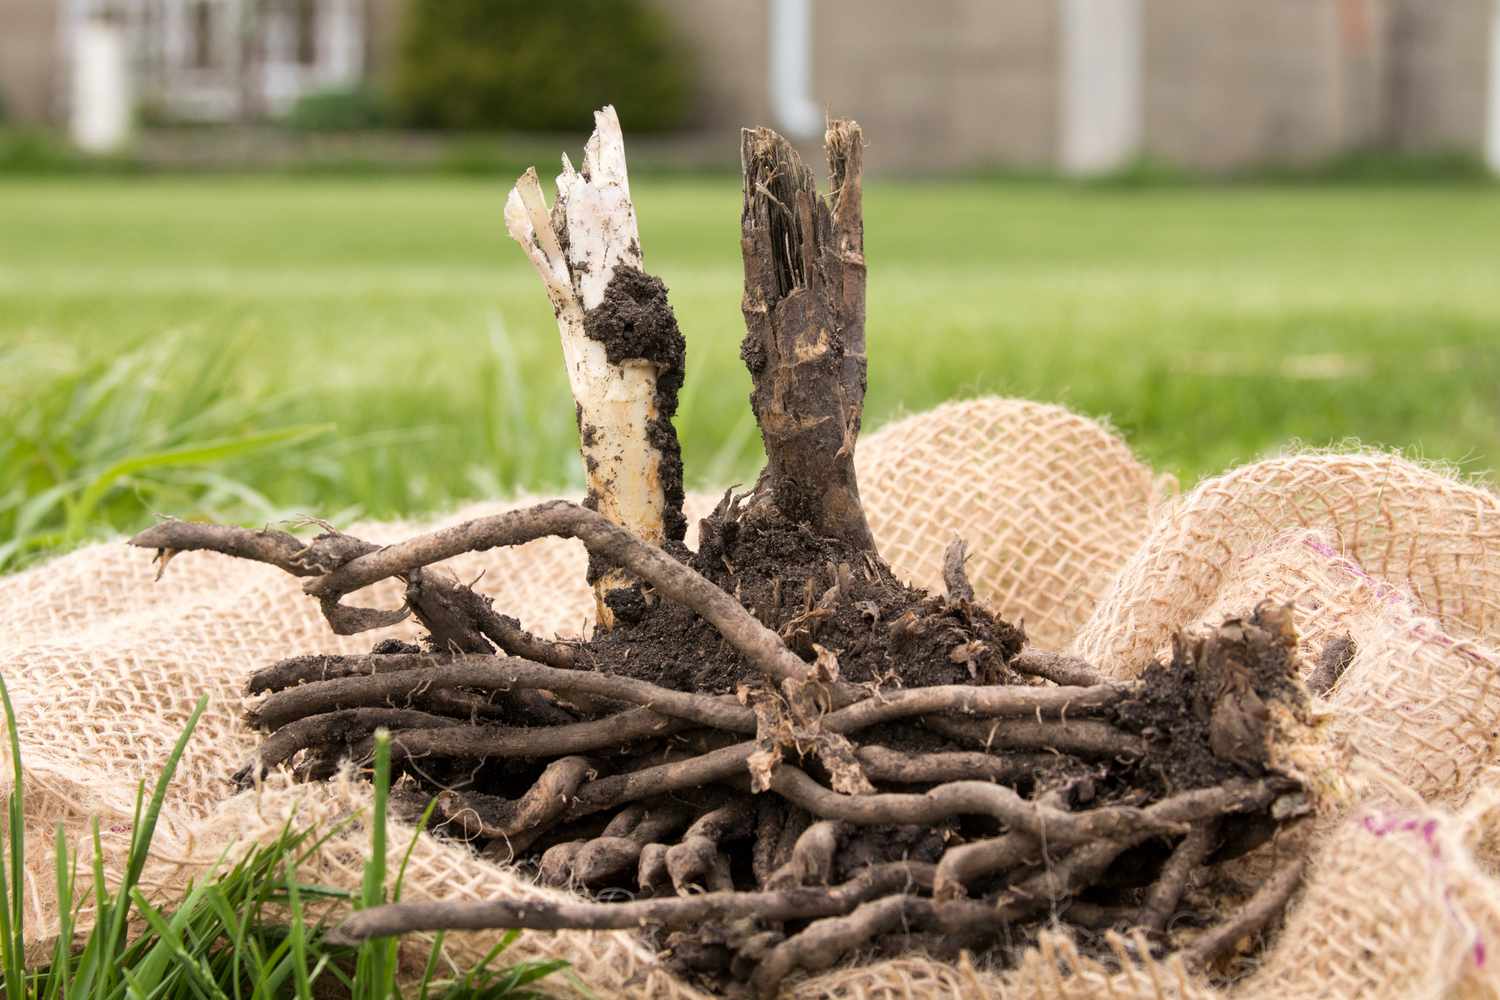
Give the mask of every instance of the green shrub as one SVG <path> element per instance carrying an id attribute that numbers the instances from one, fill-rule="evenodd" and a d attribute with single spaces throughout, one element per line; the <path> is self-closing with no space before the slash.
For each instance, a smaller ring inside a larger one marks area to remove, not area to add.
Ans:
<path id="1" fill-rule="evenodd" d="M 131 150 L 105 154 L 82 153 L 60 134 L 33 127 L 6 127 L 0 124 L 0 178 L 10 175 L 25 176 L 77 175 L 84 174 L 128 174 L 141 173 L 147 165 Z M 0 403 L 7 402 L 0 395 Z"/>
<path id="2" fill-rule="evenodd" d="M 573 0 L 565 4 L 539 4 L 532 0 L 412 0 L 407 9 L 395 84 L 397 98 L 410 123 L 424 127 L 478 130 L 491 129 L 574 131 L 590 128 L 592 110 L 613 103 L 628 132 L 662 131 L 681 125 L 687 112 L 691 89 L 689 55 L 675 38 L 665 17 L 637 0 Z"/>
<path id="3" fill-rule="evenodd" d="M 0 130 L 0 173 L 43 173 L 63 170 L 75 165 L 76 156 L 59 141 L 40 131 L 30 129 Z"/>
<path id="4" fill-rule="evenodd" d="M 295 103 L 286 119 L 286 124 L 295 129 L 313 132 L 353 131 L 380 128 L 390 125 L 390 117 L 386 103 L 379 93 L 367 87 L 354 87 L 323 90 L 305 95 Z"/>

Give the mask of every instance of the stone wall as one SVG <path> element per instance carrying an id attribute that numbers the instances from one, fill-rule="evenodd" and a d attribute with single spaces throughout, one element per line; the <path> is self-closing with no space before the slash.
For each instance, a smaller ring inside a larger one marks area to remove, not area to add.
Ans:
<path id="1" fill-rule="evenodd" d="M 1252 4 L 1188 0 L 1148 0 L 1145 7 L 1146 155 L 1163 161 L 1196 168 L 1224 169 L 1259 160 L 1286 162 L 1311 161 L 1337 153 L 1346 143 L 1341 94 L 1344 83 L 1340 40 L 1334 4 L 1301 0 L 1259 0 Z"/>
<path id="2" fill-rule="evenodd" d="M 1146 154 L 1166 162 L 1195 168 L 1222 169 L 1261 163 L 1308 163 L 1349 151 L 1378 148 L 1408 151 L 1479 151 L 1483 142 L 1492 0 L 1259 0 L 1252 4 L 1192 0 L 1146 0 Z"/>
<path id="3" fill-rule="evenodd" d="M 1392 60 L 1387 92 L 1389 112 L 1388 138 L 1397 149 L 1414 150 L 1474 149 L 1482 142 L 1486 111 L 1490 22 L 1497 5 L 1491 0 L 1394 0 L 1391 20 Z"/>
<path id="4" fill-rule="evenodd" d="M 816 57 L 815 96 L 832 108 L 863 123 L 871 144 L 868 156 L 872 166 L 915 167 L 1044 167 L 1054 162 L 1057 148 L 1058 70 L 1059 39 L 1056 0 L 1009 0 L 1001 4 L 978 0 L 941 0 L 916 7 L 902 0 L 872 0 L 868 2 L 818 2 L 814 32 Z"/>
<path id="5" fill-rule="evenodd" d="M 866 158 L 871 169 L 946 169 L 994 166 L 1047 166 L 1055 160 L 1058 44 L 1055 0 L 936 0 L 916 6 L 907 0 L 814 0 L 812 98 L 832 112 L 861 121 L 870 144 Z M 768 97 L 768 30 L 765 4 L 737 0 L 653 0 L 671 16 L 699 56 L 701 87 L 696 116 L 699 126 L 724 130 L 733 144 L 733 129 L 746 124 L 774 124 Z"/>
<path id="6" fill-rule="evenodd" d="M 396 64 L 405 0 L 364 0 L 366 15 L 366 64 L 372 77 L 378 80 L 387 76 Z"/>

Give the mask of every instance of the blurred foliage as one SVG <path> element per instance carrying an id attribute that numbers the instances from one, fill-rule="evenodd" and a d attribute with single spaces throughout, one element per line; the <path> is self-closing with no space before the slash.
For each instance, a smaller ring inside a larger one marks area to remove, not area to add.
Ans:
<path id="1" fill-rule="evenodd" d="M 1223 172 L 1196 171 L 1152 158 L 1141 158 L 1119 169 L 1078 183 L 1094 186 L 1129 189 L 1254 184 L 1350 186 L 1458 186 L 1493 185 L 1498 180 L 1476 153 L 1463 150 L 1441 150 L 1426 152 L 1398 152 L 1363 149 L 1304 164 L 1264 164 Z M 1032 177 L 1046 179 L 1048 174 L 1041 172 Z"/>
<path id="2" fill-rule="evenodd" d="M 667 17 L 638 0 L 573 0 L 569 3 L 539 4 L 531 0 L 412 0 L 406 11 L 395 88 L 396 97 L 409 121 L 417 126 L 470 130 L 505 129 L 572 132 L 588 126 L 594 109 L 613 103 L 629 133 L 661 131 L 680 126 L 688 113 L 692 87 L 690 54 L 674 35 Z"/>
<path id="3" fill-rule="evenodd" d="M 49 134 L 40 131 L 0 129 L 0 170 L 21 173 L 46 172 L 62 169 L 73 158 L 65 146 Z"/>
<path id="4" fill-rule="evenodd" d="M 1376 150 L 1355 151 L 1304 167 L 1281 168 L 1269 167 L 1257 172 L 1262 180 L 1292 183 L 1303 182 L 1354 185 L 1364 184 L 1380 186 L 1408 184 L 1433 184 L 1454 185 L 1495 183 L 1496 178 L 1476 152 L 1455 149 L 1418 153 L 1394 153 Z"/>
<path id="5" fill-rule="evenodd" d="M 57 134 L 43 130 L 30 128 L 6 128 L 0 125 L 0 177 L 9 174 L 28 176 L 91 173 L 125 174 L 139 172 L 144 165 L 130 153 L 89 156 L 78 151 Z"/>
<path id="6" fill-rule="evenodd" d="M 320 132 L 345 132 L 385 128 L 392 122 L 391 110 L 384 96 L 368 87 L 326 89 L 304 95 L 293 106 L 285 121 L 288 126 L 299 131 Z"/>

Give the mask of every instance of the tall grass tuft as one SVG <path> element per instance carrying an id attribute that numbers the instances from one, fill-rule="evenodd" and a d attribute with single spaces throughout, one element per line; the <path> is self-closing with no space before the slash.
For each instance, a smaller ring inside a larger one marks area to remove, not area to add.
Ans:
<path id="1" fill-rule="evenodd" d="M 275 402 L 249 403 L 230 390 L 230 351 L 199 352 L 196 365 L 184 365 L 178 342 L 172 339 L 81 365 L 52 371 L 15 353 L 0 354 L 0 424 L 9 432 L 0 436 L 0 572 L 47 552 L 138 526 L 155 511 L 192 512 L 243 519 L 268 518 L 278 513 L 270 500 L 222 470 L 228 462 L 276 451 L 290 462 L 305 460 L 305 443 L 331 429 L 318 423 L 273 427 Z"/>
<path id="2" fill-rule="evenodd" d="M 139 786 L 124 871 L 118 885 L 108 887 L 97 819 L 92 829 L 92 887 L 78 880 L 78 859 L 59 824 L 55 839 L 55 871 L 60 913 L 58 934 L 49 961 L 28 967 L 25 931 L 25 846 L 21 755 L 14 710 L 2 677 L 0 691 L 10 743 L 13 786 L 7 802 L 8 841 L 0 861 L 0 994 L 9 1000 L 256 1000 L 346 997 L 352 1000 L 514 1000 L 535 995 L 528 987 L 566 966 L 561 960 L 531 960 L 500 967 L 495 963 L 518 935 L 507 934 L 477 966 L 461 976 L 439 977 L 442 935 L 433 941 L 420 980 L 409 988 L 398 982 L 396 940 L 371 941 L 351 949 L 324 944 L 322 920 L 314 920 L 307 909 L 310 903 L 336 901 L 363 907 L 397 899 L 412 845 L 425 827 L 430 808 L 409 845 L 394 887 L 387 888 L 385 854 L 390 767 L 388 733 L 377 737 L 374 807 L 369 819 L 371 850 L 359 894 L 302 881 L 298 871 L 341 826 L 322 833 L 286 826 L 273 842 L 252 851 L 231 866 L 222 861 L 210 875 L 186 887 L 184 896 L 168 908 L 147 898 L 139 883 L 169 784 L 207 701 L 201 698 L 147 800 L 144 782 Z M 92 903 L 95 917 L 87 932 L 76 932 L 86 903 Z"/>

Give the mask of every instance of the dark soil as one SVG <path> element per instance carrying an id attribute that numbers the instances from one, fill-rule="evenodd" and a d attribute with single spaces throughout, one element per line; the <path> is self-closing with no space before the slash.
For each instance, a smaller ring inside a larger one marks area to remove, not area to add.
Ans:
<path id="1" fill-rule="evenodd" d="M 1274 701 L 1302 711 L 1307 707 L 1306 695 L 1294 681 L 1296 641 L 1287 608 L 1264 604 L 1248 619 L 1231 619 L 1208 635 L 1176 640 L 1171 661 L 1153 664 L 1145 671 L 1140 696 L 1118 707 L 1115 719 L 1121 727 L 1149 738 L 1152 752 L 1140 763 L 1137 787 L 1143 784 L 1160 795 L 1186 788 L 1208 787 L 1234 777 L 1259 777 L 1268 773 L 1271 734 L 1268 705 Z"/>
<path id="2" fill-rule="evenodd" d="M 1353 661 L 1358 651 L 1352 636 L 1346 635 L 1328 641 L 1319 656 L 1317 666 L 1308 679 L 1307 686 L 1314 694 L 1325 695 L 1334 687 Z"/>
<path id="3" fill-rule="evenodd" d="M 797 654 L 812 662 L 819 647 L 837 656 L 839 679 L 891 687 L 1021 682 L 1004 664 L 1022 648 L 1024 634 L 985 609 L 968 601 L 951 601 L 903 585 L 879 557 L 837 540 L 818 538 L 806 524 L 792 526 L 728 494 L 717 510 L 701 524 L 700 547 L 689 561 L 696 570 L 737 598 L 762 622 L 779 632 Z M 611 631 L 597 633 L 591 646 L 603 668 L 679 690 L 730 694 L 743 685 L 759 685 L 761 673 L 729 649 L 715 630 L 687 608 L 660 602 L 646 608 L 644 602 Z"/>

